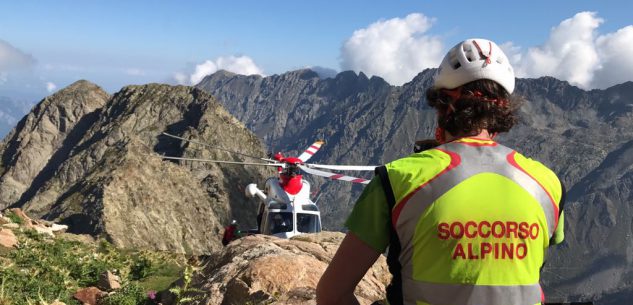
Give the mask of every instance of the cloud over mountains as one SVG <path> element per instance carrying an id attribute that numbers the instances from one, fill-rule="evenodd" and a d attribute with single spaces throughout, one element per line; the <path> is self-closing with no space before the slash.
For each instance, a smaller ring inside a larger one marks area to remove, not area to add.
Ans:
<path id="1" fill-rule="evenodd" d="M 513 42 L 498 41 L 512 62 L 518 77 L 532 77 L 551 76 L 564 80 L 584 89 L 604 88 L 627 81 L 633 80 L 633 24 L 611 33 L 599 34 L 599 28 L 605 21 L 594 12 L 580 12 L 552 28 L 546 41 L 542 45 L 527 47 L 518 46 Z M 438 36 L 434 36 L 428 31 L 436 20 L 418 13 L 413 13 L 405 17 L 378 21 L 366 27 L 355 31 L 341 46 L 341 70 L 363 71 L 365 74 L 381 76 L 391 84 L 400 85 L 411 80 L 415 75 L 426 68 L 437 67 L 448 48 L 444 48 L 445 42 Z"/>
<path id="2" fill-rule="evenodd" d="M 243 55 L 241 56 L 235 56 L 219 57 L 214 60 L 207 60 L 202 63 L 198 64 L 187 72 L 178 72 L 173 75 L 174 80 L 179 84 L 186 85 L 194 85 L 198 83 L 206 76 L 214 73 L 219 70 L 226 70 L 233 73 L 245 75 L 251 75 L 253 74 L 264 75 L 263 70 L 257 66 L 252 58 Z"/>
<path id="3" fill-rule="evenodd" d="M 546 75 L 565 80 L 584 89 L 604 88 L 627 81 L 633 80 L 633 26 L 631 25 L 620 29 L 615 32 L 602 35 L 598 35 L 598 29 L 604 21 L 594 12 L 581 12 L 552 28 L 548 40 L 542 45 L 528 48 L 524 53 L 515 47 L 513 56 L 515 68 L 518 77 L 538 77 Z"/>
<path id="4" fill-rule="evenodd" d="M 436 67 L 440 62 L 444 53 L 443 43 L 440 38 L 427 33 L 434 23 L 434 19 L 430 18 L 418 13 L 412 13 L 405 17 L 378 21 L 365 28 L 357 30 L 344 43 L 341 49 L 341 70 L 363 71 L 365 74 L 381 76 L 391 84 L 400 85 L 411 80 L 416 75 L 426 68 Z"/>

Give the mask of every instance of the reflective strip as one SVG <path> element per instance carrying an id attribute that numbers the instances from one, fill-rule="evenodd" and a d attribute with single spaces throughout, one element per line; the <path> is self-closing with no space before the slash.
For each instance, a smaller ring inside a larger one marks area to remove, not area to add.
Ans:
<path id="1" fill-rule="evenodd" d="M 541 299 L 541 292 L 539 284 L 510 286 L 492 286 L 470 285 L 438 284 L 408 280 L 403 279 L 403 291 L 407 292 L 404 296 L 404 304 L 415 304 L 419 301 L 425 302 L 432 305 L 444 305 L 446 304 L 455 305 L 532 305 L 540 303 Z"/>

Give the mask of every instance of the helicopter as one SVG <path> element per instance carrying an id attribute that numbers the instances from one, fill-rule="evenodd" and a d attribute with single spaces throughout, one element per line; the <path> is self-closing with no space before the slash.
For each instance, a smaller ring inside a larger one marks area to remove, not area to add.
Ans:
<path id="1" fill-rule="evenodd" d="M 306 233 L 316 233 L 322 230 L 321 214 L 316 202 L 311 199 L 310 183 L 303 178 L 302 172 L 335 180 L 363 184 L 368 184 L 369 180 L 323 170 L 322 169 L 337 171 L 374 171 L 377 166 L 349 165 L 327 165 L 310 163 L 306 163 L 326 142 L 318 139 L 297 157 L 285 156 L 280 152 L 266 158 L 252 156 L 212 146 L 202 142 L 173 135 L 164 132 L 163 135 L 191 143 L 224 151 L 265 162 L 261 163 L 217 160 L 161 156 L 164 159 L 227 164 L 271 166 L 276 167 L 278 171 L 278 176 L 268 178 L 264 185 L 264 189 L 259 189 L 256 183 L 248 184 L 245 188 L 246 197 L 258 200 L 257 228 L 247 232 L 251 234 L 259 234 L 270 235 L 282 238 L 287 238 Z"/>

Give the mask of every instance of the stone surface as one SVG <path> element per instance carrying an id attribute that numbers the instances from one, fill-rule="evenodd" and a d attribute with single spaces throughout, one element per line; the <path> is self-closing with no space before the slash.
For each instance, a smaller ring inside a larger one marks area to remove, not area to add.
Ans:
<path id="1" fill-rule="evenodd" d="M 0 247 L 8 248 L 9 249 L 17 247 L 18 241 L 12 230 L 7 228 L 3 228 L 1 229 L 0 230 Z"/>
<path id="2" fill-rule="evenodd" d="M 100 275 L 98 284 L 98 288 L 99 288 L 104 291 L 110 291 L 118 289 L 122 288 L 121 287 L 120 278 L 109 271 L 107 271 Z"/>
<path id="3" fill-rule="evenodd" d="M 97 305 L 98 303 L 99 298 L 107 294 L 95 287 L 87 287 L 89 288 L 84 288 L 77 291 L 73 296 L 73 298 L 74 298 L 83 304 L 92 305 Z"/>
<path id="4" fill-rule="evenodd" d="M 324 232 L 317 234 L 309 234 L 296 237 L 290 240 L 281 239 L 274 237 L 259 235 L 250 236 L 236 240 L 220 252 L 202 261 L 202 265 L 206 267 L 193 279 L 193 286 L 204 291 L 206 295 L 201 304 L 240 304 L 265 302 L 267 304 L 315 304 L 315 288 L 321 276 L 345 235 L 341 233 Z M 376 300 L 384 299 L 385 286 L 390 279 L 384 257 L 381 257 L 375 265 L 370 269 L 357 288 L 355 294 L 362 304 L 369 304 Z"/>

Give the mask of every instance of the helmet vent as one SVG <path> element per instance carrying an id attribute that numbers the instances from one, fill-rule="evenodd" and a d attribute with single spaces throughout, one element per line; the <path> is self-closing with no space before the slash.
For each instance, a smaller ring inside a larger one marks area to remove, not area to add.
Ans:
<path id="1" fill-rule="evenodd" d="M 455 69 L 457 69 L 461 67 L 461 63 L 458 62 L 454 64 L 453 67 Z"/>

